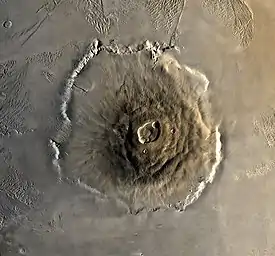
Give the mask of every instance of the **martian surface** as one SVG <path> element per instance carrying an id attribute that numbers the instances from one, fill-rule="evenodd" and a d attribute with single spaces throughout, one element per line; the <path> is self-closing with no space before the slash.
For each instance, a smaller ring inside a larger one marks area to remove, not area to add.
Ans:
<path id="1" fill-rule="evenodd" d="M 275 255 L 275 208 L 273 192 L 275 181 L 275 86 L 275 49 L 275 3 L 270 0 L 111 0 L 34 0 L 16 1 L 0 0 L 0 256 L 17 255 L 98 255 L 107 256 L 201 255 L 268 256 Z"/>

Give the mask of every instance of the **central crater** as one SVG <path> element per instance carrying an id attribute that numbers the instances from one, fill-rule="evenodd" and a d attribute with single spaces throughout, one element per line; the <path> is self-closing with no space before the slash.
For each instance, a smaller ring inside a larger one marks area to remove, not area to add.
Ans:
<path id="1" fill-rule="evenodd" d="M 159 121 L 149 121 L 151 122 L 147 122 L 140 127 L 139 127 L 137 131 L 138 141 L 142 144 L 150 143 L 156 141 L 160 135 L 161 130 L 160 123 Z"/>

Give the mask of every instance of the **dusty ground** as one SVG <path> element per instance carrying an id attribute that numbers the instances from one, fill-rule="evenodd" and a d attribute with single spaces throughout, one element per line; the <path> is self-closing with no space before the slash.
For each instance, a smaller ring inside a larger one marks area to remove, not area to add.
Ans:
<path id="1" fill-rule="evenodd" d="M 0 244 L 1 255 L 197 255 L 275 255 L 275 233 L 273 187 L 275 181 L 274 168 L 275 124 L 274 107 L 274 40 L 275 4 L 271 1 L 250 0 L 246 2 L 239 0 L 191 0 L 184 2 L 179 0 L 163 1 L 34 1 L 28 0 L 23 2 L 0 0 L 0 179 L 0 223 L 1 227 Z M 224 160 L 212 185 L 208 186 L 198 201 L 182 212 L 171 209 L 140 212 L 136 215 L 131 214 L 125 202 L 100 194 L 98 191 L 60 181 L 59 157 L 64 153 L 57 142 L 66 139 L 65 135 L 56 137 L 57 131 L 64 127 L 64 104 L 68 80 L 90 42 L 97 38 L 107 45 L 112 45 L 104 56 L 92 58 L 85 70 L 77 78 L 72 86 L 75 102 L 85 102 L 91 93 L 96 101 L 101 88 L 97 86 L 107 79 L 101 75 L 108 65 L 109 53 L 114 52 L 123 59 L 128 50 L 117 52 L 117 44 L 122 49 L 129 45 L 134 49 L 146 40 L 164 43 L 170 47 L 175 45 L 181 51 L 176 55 L 180 63 L 201 71 L 209 79 L 208 93 L 211 101 L 213 118 L 221 121 L 220 128 L 222 135 Z M 93 66 L 93 72 L 87 71 Z"/>

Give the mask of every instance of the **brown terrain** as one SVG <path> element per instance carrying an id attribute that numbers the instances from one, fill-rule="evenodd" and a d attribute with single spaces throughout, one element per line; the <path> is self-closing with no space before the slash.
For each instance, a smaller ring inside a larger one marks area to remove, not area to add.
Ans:
<path id="1" fill-rule="evenodd" d="M 275 52 L 274 48 L 275 2 L 254 0 L 112 0 L 56 0 L 0 1 L 0 255 L 132 255 L 194 255 L 275 256 L 275 207 L 273 195 L 275 180 L 275 100 L 274 73 Z"/>

